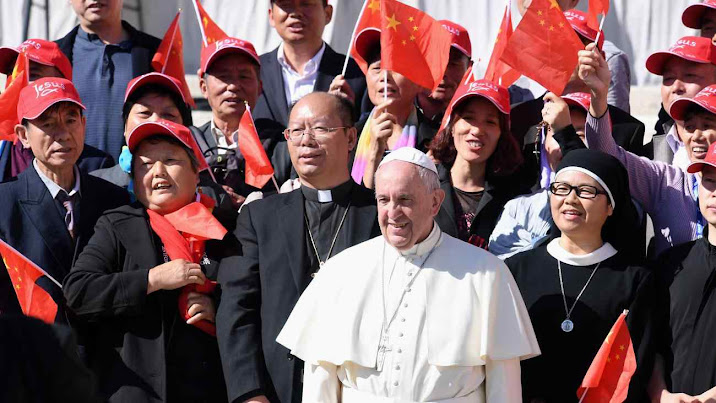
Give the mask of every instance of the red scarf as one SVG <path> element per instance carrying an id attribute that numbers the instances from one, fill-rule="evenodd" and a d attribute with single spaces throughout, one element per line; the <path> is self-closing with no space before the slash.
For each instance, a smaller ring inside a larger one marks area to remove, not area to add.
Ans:
<path id="1" fill-rule="evenodd" d="M 162 215 L 151 210 L 147 210 L 151 227 L 160 238 L 167 254 L 171 260 L 182 259 L 199 264 L 204 254 L 206 240 L 211 239 L 222 240 L 227 231 L 211 213 L 215 204 L 212 198 L 199 193 L 199 202 L 193 202 L 170 214 Z M 191 317 L 188 313 L 188 296 L 190 292 L 196 292 L 204 294 L 209 294 L 213 292 L 216 286 L 216 282 L 207 280 L 203 285 L 191 284 L 184 286 L 178 300 L 179 311 L 183 314 L 185 321 Z M 193 325 L 214 337 L 216 334 L 216 328 L 214 323 L 203 320 Z"/>

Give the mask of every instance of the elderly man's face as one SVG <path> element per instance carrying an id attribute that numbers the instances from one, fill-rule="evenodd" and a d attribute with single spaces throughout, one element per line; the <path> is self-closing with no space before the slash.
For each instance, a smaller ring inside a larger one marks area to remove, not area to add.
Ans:
<path id="1" fill-rule="evenodd" d="M 387 242 L 398 250 L 407 250 L 426 238 L 432 229 L 434 219 L 445 196 L 444 192 L 439 188 L 430 192 L 419 175 L 416 165 L 401 161 L 392 161 L 379 168 L 376 174 L 375 185 L 379 224 L 383 235 Z"/>
<path id="2" fill-rule="evenodd" d="M 142 123 L 151 121 L 154 122 L 162 119 L 174 122 L 180 124 L 184 124 L 180 110 L 169 95 L 150 92 L 148 92 L 137 100 L 132 106 L 129 112 L 125 126 L 125 139 L 128 139 L 129 134 L 133 131 L 135 127 Z"/>
<path id="3" fill-rule="evenodd" d="M 245 100 L 252 109 L 257 101 L 262 89 L 258 68 L 253 60 L 248 55 L 237 53 L 230 53 L 212 62 L 203 78 L 200 79 L 200 87 L 203 95 L 208 101 L 213 113 L 223 120 L 229 120 L 233 117 L 241 117 L 245 110 Z"/>
<path id="4" fill-rule="evenodd" d="M 288 130 L 299 129 L 305 130 L 301 137 L 287 139 L 289 152 L 293 165 L 301 179 L 306 179 L 310 183 L 317 185 L 321 183 L 333 183 L 332 179 L 345 176 L 348 171 L 349 154 L 356 143 L 356 129 L 352 127 L 346 128 L 339 128 L 345 125 L 340 117 L 338 101 L 332 96 L 325 93 L 313 93 L 304 97 L 293 107 L 288 124 Z M 330 129 L 324 133 L 315 133 L 324 129 Z"/>
<path id="5" fill-rule="evenodd" d="M 31 82 L 43 78 L 47 77 L 68 78 L 63 76 L 61 72 L 54 66 L 50 66 L 38 63 L 33 61 L 29 61 L 29 81 Z"/>
<path id="6" fill-rule="evenodd" d="M 671 57 L 664 66 L 663 72 L 661 89 L 662 103 L 667 112 L 674 101 L 681 97 L 693 98 L 697 93 L 707 86 L 716 83 L 716 67 L 708 63 L 698 63 L 685 60 L 678 57 Z"/>
<path id="7" fill-rule="evenodd" d="M 83 150 L 84 144 L 85 118 L 81 113 L 80 107 L 73 103 L 67 102 L 60 102 L 49 108 L 37 118 L 28 122 L 27 127 L 19 125 L 15 129 L 19 139 L 25 148 L 30 148 L 39 163 L 51 170 L 61 169 L 73 166 L 76 162 Z"/>

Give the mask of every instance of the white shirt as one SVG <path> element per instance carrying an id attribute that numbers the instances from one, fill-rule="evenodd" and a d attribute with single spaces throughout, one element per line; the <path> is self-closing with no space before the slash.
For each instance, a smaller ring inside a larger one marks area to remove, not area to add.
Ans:
<path id="1" fill-rule="evenodd" d="M 40 170 L 36 159 L 33 159 L 33 166 L 40 178 L 42 182 L 43 182 L 53 198 L 54 200 L 61 191 L 67 192 L 56 183 L 49 178 Z M 73 187 L 68 194 L 68 196 L 73 196 L 80 193 L 80 174 L 79 170 L 76 165 L 73 167 L 75 179 L 75 182 Z"/>
<path id="2" fill-rule="evenodd" d="M 286 60 L 284 52 L 283 43 L 280 44 L 277 53 L 277 57 L 282 73 L 286 99 L 289 106 L 294 104 L 304 96 L 310 93 L 314 90 L 318 72 L 318 68 L 322 59 L 326 47 L 325 41 L 320 49 L 306 64 L 303 70 L 303 74 L 299 74 L 294 68 L 290 66 Z"/>
<path id="3" fill-rule="evenodd" d="M 666 140 L 673 153 L 672 165 L 676 166 L 684 171 L 686 171 L 691 162 L 689 158 L 685 147 L 683 143 L 679 138 L 677 130 L 677 125 L 673 124 L 670 129 L 666 136 Z"/>
<path id="4" fill-rule="evenodd" d="M 231 144 L 229 144 L 226 136 L 215 124 L 212 118 L 210 125 L 211 132 L 215 139 L 216 143 L 219 148 L 216 152 L 220 155 L 223 155 L 227 153 L 227 149 L 233 149 L 237 148 L 238 138 L 238 129 L 232 133 L 231 137 Z"/>

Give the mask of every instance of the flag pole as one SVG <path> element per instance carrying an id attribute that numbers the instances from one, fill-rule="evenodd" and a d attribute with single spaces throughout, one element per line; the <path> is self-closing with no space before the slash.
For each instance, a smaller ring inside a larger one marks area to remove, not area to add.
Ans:
<path id="1" fill-rule="evenodd" d="M 358 26 L 360 22 L 365 11 L 366 6 L 369 0 L 365 0 L 358 18 L 354 27 L 353 33 L 352 33 L 348 49 L 346 55 L 341 75 L 345 76 L 350 57 L 350 52 L 352 48 Z"/>
<path id="2" fill-rule="evenodd" d="M 275 187 L 277 191 L 277 193 L 280 193 L 280 189 L 278 185 L 274 174 L 272 174 L 271 178 Z"/>
<path id="3" fill-rule="evenodd" d="M 477 72 L 478 74 L 478 67 L 481 61 L 481 58 L 478 58 L 476 62 L 474 63 L 472 69 L 473 67 L 472 73 L 473 81 L 477 81 L 478 79 Z"/>
<path id="4" fill-rule="evenodd" d="M 606 14 L 602 14 L 601 22 L 600 23 L 599 28 L 596 39 L 595 38 L 595 43 L 597 46 L 598 49 L 598 44 L 603 31 L 603 26 L 606 18 Z"/>
<path id="5" fill-rule="evenodd" d="M 198 7 L 198 3 L 196 3 L 200 0 L 193 0 L 193 3 L 195 11 L 199 25 L 200 31 L 201 33 L 204 46 L 208 46 L 208 44 L 201 17 Z"/>
<path id="6" fill-rule="evenodd" d="M 384 74 L 384 94 L 383 101 L 386 102 L 387 102 L 388 96 L 388 72 L 387 70 L 383 70 Z"/>
<path id="7" fill-rule="evenodd" d="M 174 28 L 174 30 L 172 34 L 168 51 L 162 67 L 161 74 L 164 74 L 171 54 L 173 47 L 173 45 L 179 25 L 179 21 L 177 18 L 177 23 Z M 180 17 L 182 10 L 180 7 L 178 10 L 177 17 L 178 15 L 180 19 Z"/>
<path id="8" fill-rule="evenodd" d="M 586 396 L 589 389 L 590 388 L 586 388 L 579 401 L 579 403 L 582 403 Z"/>

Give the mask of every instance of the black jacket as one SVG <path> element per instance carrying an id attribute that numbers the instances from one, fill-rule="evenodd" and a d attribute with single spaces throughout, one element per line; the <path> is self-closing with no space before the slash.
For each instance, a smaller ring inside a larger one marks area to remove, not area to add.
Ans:
<path id="1" fill-rule="evenodd" d="M 73 241 L 60 214 L 53 198 L 34 168 L 31 166 L 18 176 L 0 185 L 0 234 L 1 238 L 61 283 L 70 270 L 74 261 L 93 235 L 96 221 L 105 211 L 128 203 L 128 195 L 124 190 L 98 178 L 83 174 L 80 177 L 80 203 L 75 208 L 75 213 L 78 218 L 75 241 Z M 0 263 L 0 313 L 21 313 L 19 306 L 4 264 Z M 48 279 L 43 277 L 38 280 L 38 284 L 49 292 L 62 310 L 63 300 L 61 291 Z M 58 314 L 57 321 L 64 321 L 62 315 Z"/>
<path id="2" fill-rule="evenodd" d="M 245 206 L 239 217 L 236 232 L 242 246 L 243 256 L 222 261 L 219 280 L 222 287 L 222 300 L 217 315 L 217 333 L 230 402 L 242 402 L 247 398 L 264 394 L 273 402 L 301 402 L 303 363 L 275 340 L 301 294 L 310 282 L 310 263 L 305 244 L 304 198 L 300 189 L 289 193 L 278 194 Z M 379 234 L 374 196 L 370 190 L 354 185 L 351 207 L 346 217 L 345 226 L 349 246 L 355 245 Z"/>
<path id="3" fill-rule="evenodd" d="M 287 126 L 290 106 L 286 99 L 282 70 L 277 58 L 278 48 L 260 56 L 261 68 L 261 77 L 263 90 L 253 111 L 253 116 L 257 125 L 263 118 L 278 123 L 283 129 Z M 336 76 L 342 73 L 345 56 L 334 51 L 327 43 L 325 50 L 319 66 L 314 91 L 328 91 L 331 83 Z M 360 116 L 361 103 L 364 98 L 366 90 L 365 76 L 355 62 L 351 59 L 346 72 L 346 78 L 355 94 L 354 116 Z"/>
<path id="4" fill-rule="evenodd" d="M 178 390 L 167 387 L 178 382 L 167 378 L 168 365 L 181 365 L 180 371 L 194 376 L 184 386 L 188 393 L 195 393 L 201 397 L 183 396 L 190 401 L 225 402 L 226 397 L 216 339 L 185 323 L 179 316 L 177 301 L 180 290 L 160 291 L 147 295 L 148 271 L 164 262 L 159 238 L 150 227 L 145 208 L 136 203 L 106 212 L 99 220 L 94 235 L 65 280 L 64 291 L 68 306 L 73 312 L 79 325 L 86 328 L 86 353 L 89 366 L 97 374 L 101 393 L 111 402 L 127 402 L 131 403 L 167 401 Z M 240 248 L 230 232 L 222 241 L 206 241 L 206 253 L 211 263 L 201 266 L 209 279 L 216 279 L 219 261 Z M 179 333 L 184 342 L 180 347 L 174 343 Z M 173 364 L 168 361 L 174 357 Z"/>

